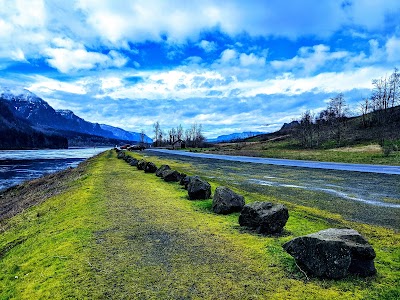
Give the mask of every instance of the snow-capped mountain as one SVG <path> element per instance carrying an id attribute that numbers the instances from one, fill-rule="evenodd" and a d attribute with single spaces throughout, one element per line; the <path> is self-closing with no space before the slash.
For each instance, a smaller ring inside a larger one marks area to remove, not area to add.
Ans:
<path id="1" fill-rule="evenodd" d="M 18 87 L 1 87 L 0 85 L 0 97 L 6 100 L 10 100 L 10 101 L 16 98 L 18 98 L 27 102 L 34 103 L 44 101 L 38 97 L 33 93 L 26 89 Z"/>
<path id="2" fill-rule="evenodd" d="M 6 87 L 0 87 L 0 100 L 6 104 L 15 116 L 30 123 L 34 129 L 47 132 L 64 131 L 74 132 L 108 138 L 133 142 L 140 142 L 140 133 L 132 133 L 119 128 L 106 125 L 102 125 L 104 129 L 97 123 L 92 123 L 85 120 L 76 115 L 71 110 L 55 110 L 45 101 L 33 93 L 25 89 L 14 87 L 10 88 Z M 146 141 L 151 142 L 151 140 L 146 136 Z"/>
<path id="3" fill-rule="evenodd" d="M 100 124 L 100 127 L 105 130 L 112 132 L 114 136 L 120 139 L 127 140 L 135 141 L 137 142 L 141 142 L 141 134 L 136 132 L 130 132 L 117 127 L 115 127 L 108 125 L 104 124 Z M 151 143 L 154 141 L 146 135 L 144 137 L 144 143 Z"/>

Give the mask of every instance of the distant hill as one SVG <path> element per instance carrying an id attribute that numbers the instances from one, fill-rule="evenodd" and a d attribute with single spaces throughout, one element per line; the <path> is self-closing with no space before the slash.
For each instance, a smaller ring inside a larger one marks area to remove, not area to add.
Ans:
<path id="1" fill-rule="evenodd" d="M 309 130 L 315 143 L 313 148 L 334 148 L 342 146 L 348 146 L 366 143 L 380 143 L 384 140 L 400 144 L 400 105 L 383 110 L 379 110 L 362 115 L 344 118 L 340 126 L 341 142 L 337 143 L 337 131 L 332 124 L 326 122 L 314 123 Z M 259 135 L 246 139 L 246 141 L 258 142 L 267 141 L 280 141 L 284 139 L 293 141 L 297 141 L 303 132 L 299 121 L 292 121 L 294 122 L 284 124 L 281 129 L 275 132 Z"/>
<path id="2" fill-rule="evenodd" d="M 1 87 L 0 90 L 0 101 L 4 107 L 7 107 L 14 117 L 20 120 L 24 120 L 26 125 L 23 130 L 31 132 L 35 131 L 50 136 L 68 136 L 69 146 L 85 146 L 85 140 L 88 140 L 88 145 L 99 144 L 114 145 L 122 142 L 127 143 L 137 143 L 141 141 L 139 133 L 129 132 L 117 127 L 89 122 L 79 117 L 69 110 L 55 110 L 45 101 L 26 89 Z M 151 142 L 150 138 L 145 135 L 145 142 Z M 33 131 L 26 130 L 29 126 Z"/>
<path id="3" fill-rule="evenodd" d="M 244 132 L 240 133 L 233 133 L 231 134 L 218 136 L 217 138 L 211 139 L 207 139 L 207 142 L 212 143 L 230 142 L 236 140 L 241 140 L 255 136 L 262 134 L 266 134 L 263 132 Z"/>

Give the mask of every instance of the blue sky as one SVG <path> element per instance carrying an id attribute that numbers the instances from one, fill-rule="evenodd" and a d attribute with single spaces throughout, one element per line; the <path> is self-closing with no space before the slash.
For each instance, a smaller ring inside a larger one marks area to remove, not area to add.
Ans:
<path id="1" fill-rule="evenodd" d="M 143 130 L 152 137 L 152 124 L 158 120 L 165 131 L 180 124 L 187 128 L 195 122 L 202 124 L 205 135 L 210 138 L 223 134 L 246 131 L 275 131 L 284 123 L 297 118 L 307 109 L 317 112 L 325 107 L 330 97 L 342 92 L 350 107 L 357 113 L 357 103 L 370 94 L 371 80 L 391 73 L 394 67 L 400 67 L 400 0 L 325 0 L 221 1 L 217 0 L 187 1 L 63 0 L 0 0 L 0 85 L 20 85 L 37 94 L 56 108 L 73 110 L 76 114 L 90 121 L 109 124 L 133 131 Z"/>

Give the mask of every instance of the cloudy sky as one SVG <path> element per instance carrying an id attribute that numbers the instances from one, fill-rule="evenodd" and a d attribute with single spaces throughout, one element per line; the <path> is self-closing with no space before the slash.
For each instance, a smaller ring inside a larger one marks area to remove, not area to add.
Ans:
<path id="1" fill-rule="evenodd" d="M 372 79 L 390 74 L 395 66 L 400 67 L 400 0 L 232 0 L 228 1 L 210 0 L 140 0 L 0 0 L 0 85 L 20 85 L 37 94 L 55 108 L 72 110 L 78 115 L 90 121 L 109 124 L 133 131 L 143 130 L 152 137 L 152 124 L 158 120 L 165 131 L 180 124 L 188 128 L 194 121 L 203 125 L 205 135 L 210 138 L 223 134 L 246 131 L 272 131 L 298 117 L 307 109 L 318 111 L 326 106 L 327 99 L 343 91 L 348 104 L 354 107 L 364 97 L 369 97 Z"/>

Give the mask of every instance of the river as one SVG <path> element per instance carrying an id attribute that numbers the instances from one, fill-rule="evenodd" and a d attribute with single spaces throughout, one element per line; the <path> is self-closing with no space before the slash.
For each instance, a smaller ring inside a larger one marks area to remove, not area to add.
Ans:
<path id="1" fill-rule="evenodd" d="M 111 148 L 71 148 L 69 149 L 56 149 L 34 150 L 12 150 L 0 151 L 0 191 L 23 182 L 24 181 L 38 178 L 44 175 L 62 170 L 71 167 L 75 167 L 81 162 L 86 159 Z"/>

